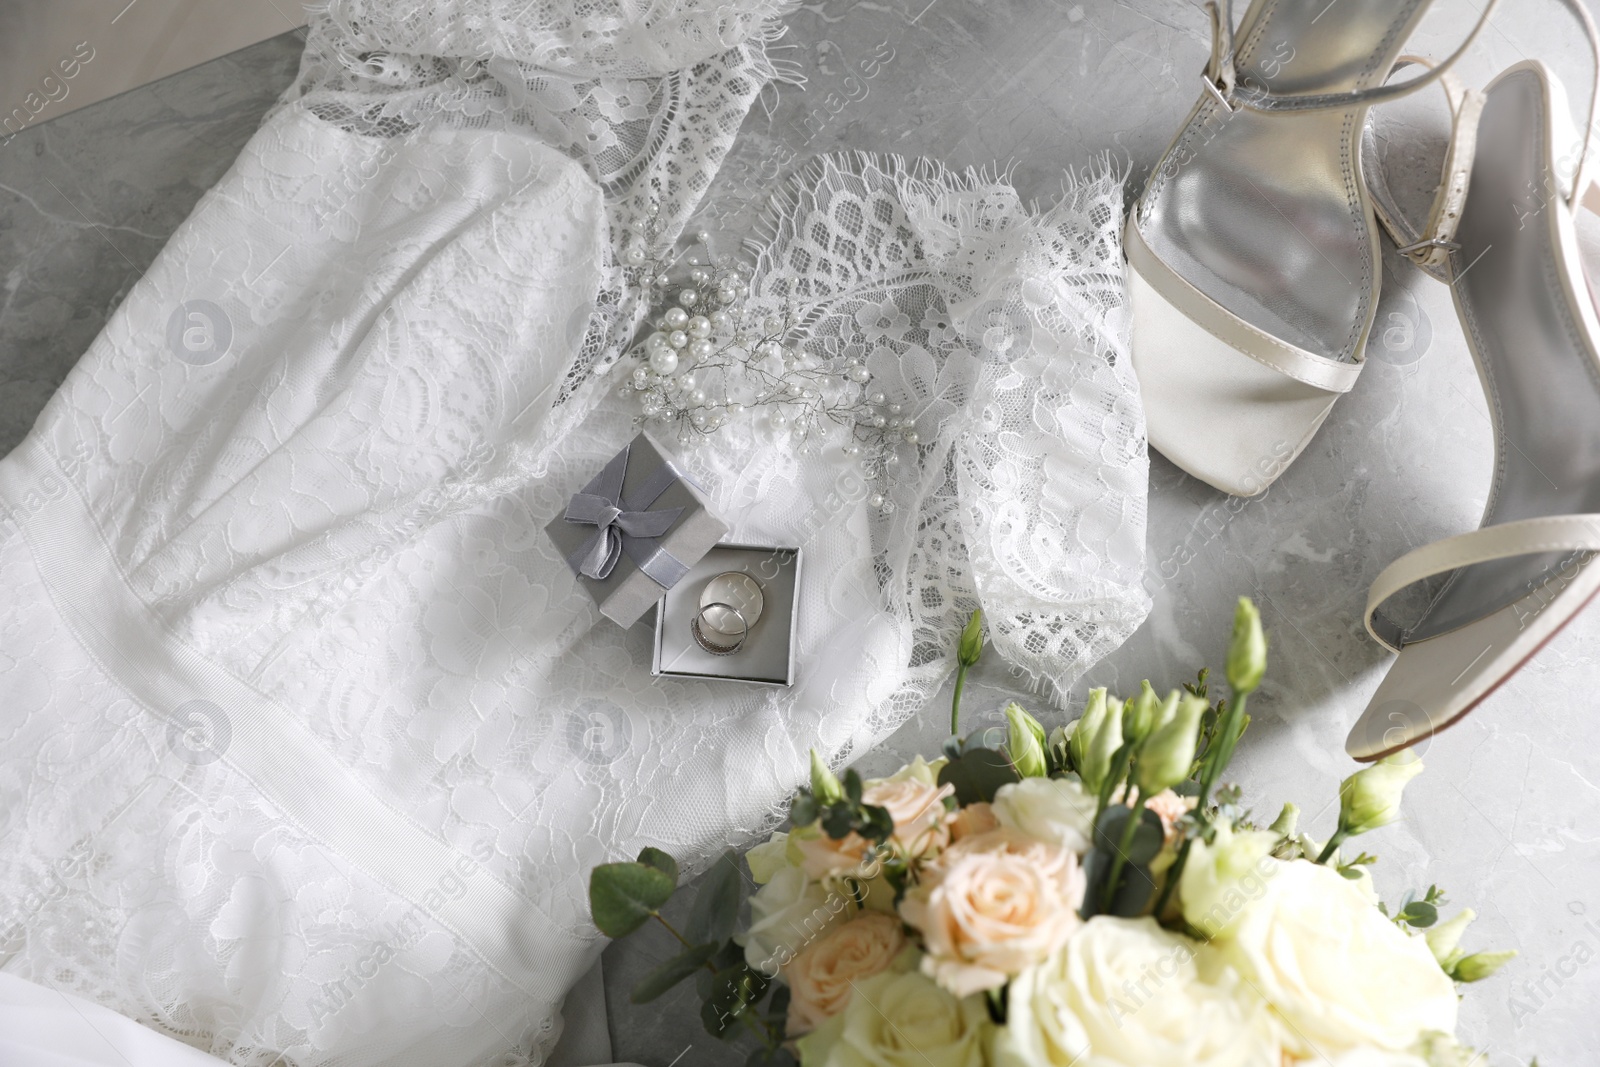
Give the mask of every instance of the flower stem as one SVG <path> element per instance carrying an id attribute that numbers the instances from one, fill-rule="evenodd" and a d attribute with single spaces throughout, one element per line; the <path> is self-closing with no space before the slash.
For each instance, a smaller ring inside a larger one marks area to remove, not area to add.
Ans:
<path id="1" fill-rule="evenodd" d="M 1348 832 L 1341 828 L 1337 830 L 1327 843 L 1315 861 L 1318 865 L 1326 863 L 1343 842 L 1349 837 Z"/>
<path id="2" fill-rule="evenodd" d="M 1138 795 L 1135 787 L 1129 786 L 1129 797 L 1137 796 L 1137 800 L 1129 806 L 1129 816 L 1124 826 L 1117 852 L 1113 859 L 1102 900 L 1102 913 L 1109 913 L 1114 900 L 1119 879 L 1126 863 L 1127 855 L 1142 819 L 1145 797 Z"/>
<path id="3" fill-rule="evenodd" d="M 1204 821 L 1211 791 L 1230 761 L 1237 742 L 1248 694 L 1238 693 L 1218 726 L 1217 732 L 1203 762 L 1195 811 L 1198 818 Z M 1154 913 L 1158 920 L 1177 885 L 1190 853 L 1193 837 L 1188 837 L 1184 842 L 1174 863 L 1167 873 Z"/>
<path id="4" fill-rule="evenodd" d="M 750 1002 L 746 1001 L 740 1004 L 736 1014 L 768 1050 L 776 1049 L 781 1041 L 777 1033 L 767 1021 L 756 1016 L 749 1011 Z M 675 938 L 687 948 L 694 948 L 658 911 L 650 914 Z M 714 975 L 719 973 L 714 964 L 708 960 L 703 966 Z"/>
<path id="5" fill-rule="evenodd" d="M 951 714 L 951 734 L 959 737 L 959 709 L 966 676 L 969 668 L 966 664 L 960 664 L 957 671 L 953 694 Z"/>

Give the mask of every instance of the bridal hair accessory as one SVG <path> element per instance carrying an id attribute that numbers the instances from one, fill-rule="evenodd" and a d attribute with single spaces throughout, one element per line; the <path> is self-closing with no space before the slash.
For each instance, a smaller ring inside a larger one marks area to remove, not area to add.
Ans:
<path id="1" fill-rule="evenodd" d="M 830 424 L 849 429 L 850 438 L 841 451 L 859 462 L 866 477 L 883 479 L 900 461 L 899 446 L 920 444 L 914 421 L 900 401 L 885 394 L 860 357 L 805 349 L 803 328 L 793 308 L 761 309 L 750 304 L 748 277 L 729 257 L 711 255 L 708 232 L 695 235 L 705 254 L 690 252 L 684 258 L 692 269 L 675 280 L 669 271 L 674 264 L 647 260 L 642 248 L 657 246 L 654 217 L 634 223 L 644 239 L 627 257 L 648 288 L 653 330 L 631 352 L 638 362 L 619 390 L 638 397 L 645 420 L 675 427 L 680 444 L 713 432 L 746 410 L 761 410 L 774 433 L 794 433 L 803 453 L 814 453 Z M 868 503 L 886 513 L 894 506 L 884 493 L 874 492 Z"/>
<path id="2" fill-rule="evenodd" d="M 566 561 L 598 601 L 602 613 L 625 627 L 633 624 L 727 532 L 727 526 L 713 515 L 698 490 L 684 477 L 669 455 L 647 434 L 641 433 L 606 464 L 602 471 L 571 497 L 566 509 L 545 527 Z"/>

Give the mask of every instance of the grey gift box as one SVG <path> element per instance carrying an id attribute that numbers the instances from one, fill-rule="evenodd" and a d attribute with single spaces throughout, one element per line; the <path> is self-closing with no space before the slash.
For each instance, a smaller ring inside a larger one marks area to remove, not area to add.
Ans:
<path id="1" fill-rule="evenodd" d="M 661 600 L 657 610 L 653 672 L 656 676 L 732 680 L 758 684 L 790 686 L 795 682 L 801 559 L 799 548 L 720 543 L 705 554 Z M 696 643 L 689 628 L 709 579 L 728 571 L 747 573 L 761 584 L 765 604 L 761 615 L 737 654 L 721 656 L 710 654 Z"/>
<path id="2" fill-rule="evenodd" d="M 729 530 L 711 511 L 703 493 L 684 476 L 670 454 L 646 432 L 641 432 L 593 479 L 573 496 L 566 510 L 546 525 L 546 532 L 599 605 L 601 613 L 623 627 L 632 626 Z"/>

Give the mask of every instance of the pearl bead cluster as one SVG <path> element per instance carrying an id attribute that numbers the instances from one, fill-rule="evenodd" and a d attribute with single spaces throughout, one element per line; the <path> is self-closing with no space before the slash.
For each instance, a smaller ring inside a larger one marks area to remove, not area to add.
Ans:
<path id="1" fill-rule="evenodd" d="M 912 418 L 878 388 L 862 360 L 815 353 L 807 349 L 792 306 L 779 313 L 750 306 L 748 278 L 728 257 L 711 255 L 710 235 L 702 230 L 695 239 L 699 249 L 682 257 L 690 269 L 676 280 L 667 272 L 673 264 L 652 263 L 645 249 L 654 245 L 654 217 L 634 226 L 643 239 L 624 256 L 648 281 L 650 297 L 649 333 L 631 351 L 619 392 L 637 397 L 645 420 L 675 426 L 679 442 L 686 444 L 747 413 L 760 413 L 776 436 L 795 439 L 802 453 L 814 454 L 833 425 L 849 428 L 850 436 L 841 453 L 858 464 L 866 478 L 883 482 L 899 463 L 898 447 L 921 443 Z M 881 487 L 867 496 L 869 505 L 886 513 L 894 507 Z"/>

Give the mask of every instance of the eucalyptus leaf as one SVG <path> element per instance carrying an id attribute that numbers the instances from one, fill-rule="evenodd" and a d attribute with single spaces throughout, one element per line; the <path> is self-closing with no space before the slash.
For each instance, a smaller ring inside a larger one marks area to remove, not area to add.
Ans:
<path id="1" fill-rule="evenodd" d="M 838 840 L 847 836 L 854 828 L 854 815 L 847 804 L 841 803 L 829 807 L 822 816 L 821 825 L 831 839 Z"/>
<path id="2" fill-rule="evenodd" d="M 651 917 L 670 897 L 675 887 L 674 880 L 657 868 L 640 863 L 617 863 L 597 866 L 590 875 L 590 902 L 592 918 L 601 932 L 612 938 L 620 938 L 634 931 Z"/>
<path id="3" fill-rule="evenodd" d="M 863 783 L 858 772 L 853 768 L 847 771 L 844 780 L 845 796 L 854 804 L 861 804 L 863 792 Z"/>
<path id="4" fill-rule="evenodd" d="M 808 826 L 817 821 L 819 813 L 819 807 L 814 797 L 808 793 L 800 793 L 795 796 L 791 803 L 790 816 L 793 826 L 797 828 Z"/>
<path id="5" fill-rule="evenodd" d="M 1159 817 L 1147 808 L 1141 810 L 1140 823 L 1126 849 L 1122 847 L 1122 839 L 1131 810 L 1122 804 L 1107 806 L 1095 825 L 1095 845 L 1113 855 L 1120 851 L 1125 851 L 1125 861 L 1129 864 L 1149 864 L 1160 851 L 1164 840 L 1164 833 Z"/>
<path id="6" fill-rule="evenodd" d="M 1083 869 L 1086 887 L 1079 913 L 1085 921 L 1100 913 L 1099 909 L 1102 899 L 1104 882 L 1109 873 L 1110 857 L 1106 850 L 1093 846 L 1085 855 L 1083 861 Z"/>
<path id="7" fill-rule="evenodd" d="M 956 735 L 952 734 L 946 738 L 942 744 L 942 752 L 947 759 L 952 760 L 959 758 L 963 748 L 963 741 Z"/>
<path id="8" fill-rule="evenodd" d="M 732 935 L 737 918 L 740 901 L 740 881 L 737 855 L 730 850 L 724 853 L 714 865 L 700 880 L 695 899 L 684 930 L 684 937 L 693 945 L 720 945 Z"/>
<path id="9" fill-rule="evenodd" d="M 720 946 L 713 944 L 697 945 L 666 961 L 646 975 L 633 989 L 630 998 L 634 1004 L 643 1004 L 654 1000 L 702 968 L 716 953 Z"/>
<path id="10" fill-rule="evenodd" d="M 1119 885 L 1108 910 L 1102 910 L 1105 883 L 1114 864 L 1114 853 L 1097 845 L 1085 855 L 1083 865 L 1086 887 L 1080 914 L 1086 920 L 1097 914 L 1107 914 L 1119 917 L 1135 917 L 1143 914 L 1148 907 L 1157 888 L 1156 880 L 1146 863 L 1124 862 L 1119 878 Z"/>
<path id="11" fill-rule="evenodd" d="M 742 962 L 717 973 L 712 980 L 710 992 L 702 1006 L 702 1021 L 708 1033 L 720 1038 L 725 1037 L 736 1023 L 740 1014 L 766 993 L 769 981 Z"/>
<path id="12" fill-rule="evenodd" d="M 959 758 L 951 760 L 940 770 L 938 781 L 940 785 L 953 784 L 958 802 L 964 806 L 979 802 L 992 802 L 998 790 L 1004 785 L 1020 781 L 1021 777 L 1004 754 L 993 749 L 978 747 L 967 749 Z"/>
<path id="13" fill-rule="evenodd" d="M 1423 900 L 1413 900 L 1406 905 L 1399 915 L 1400 920 L 1415 928 L 1426 928 L 1436 924 L 1438 917 L 1437 908 L 1433 904 Z"/>
<path id="14" fill-rule="evenodd" d="M 1119 880 L 1120 884 L 1114 896 L 1109 914 L 1119 917 L 1130 918 L 1142 915 L 1149 905 L 1157 887 L 1155 880 L 1147 864 L 1125 864 Z"/>
<path id="15" fill-rule="evenodd" d="M 645 847 L 639 854 L 637 862 L 661 871 L 669 877 L 676 887 L 679 876 L 679 867 L 674 857 L 659 849 L 652 847 Z"/>

